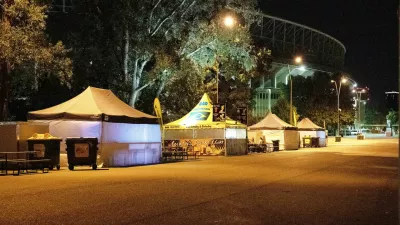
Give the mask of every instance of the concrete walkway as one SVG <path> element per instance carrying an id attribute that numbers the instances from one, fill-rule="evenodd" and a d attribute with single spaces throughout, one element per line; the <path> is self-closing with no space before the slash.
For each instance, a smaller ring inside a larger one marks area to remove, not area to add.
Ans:
<path id="1" fill-rule="evenodd" d="M 357 140 L 344 137 L 340 143 L 329 140 L 329 148 L 310 148 L 293 151 L 285 151 L 266 154 L 255 154 L 237 157 L 204 157 L 198 160 L 147 166 L 92 171 L 87 167 L 82 167 L 75 171 L 69 171 L 65 168 L 45 174 L 0 177 L 1 182 L 0 189 L 1 197 L 0 224 L 199 224 L 271 224 L 275 225 L 292 224 L 323 225 L 360 224 L 398 224 L 398 139 L 375 139 Z"/>

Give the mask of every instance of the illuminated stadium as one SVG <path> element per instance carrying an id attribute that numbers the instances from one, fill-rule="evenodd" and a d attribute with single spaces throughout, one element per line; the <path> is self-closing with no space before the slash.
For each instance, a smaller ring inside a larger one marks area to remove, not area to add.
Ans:
<path id="1" fill-rule="evenodd" d="M 293 22 L 265 14 L 257 13 L 258 19 L 256 23 L 252 26 L 251 32 L 256 42 L 272 50 L 273 62 L 272 64 L 271 75 L 262 77 L 256 86 L 257 94 L 255 98 L 256 105 L 253 111 L 253 116 L 264 116 L 271 108 L 275 103 L 279 97 L 280 92 L 277 88 L 280 82 L 287 84 L 289 73 L 293 76 L 312 76 L 316 70 L 331 73 L 339 70 L 343 67 L 345 58 L 346 48 L 341 42 L 329 35 L 309 27 Z M 298 65 L 294 65 L 293 61 L 294 57 L 301 55 L 307 68 L 300 70 Z"/>

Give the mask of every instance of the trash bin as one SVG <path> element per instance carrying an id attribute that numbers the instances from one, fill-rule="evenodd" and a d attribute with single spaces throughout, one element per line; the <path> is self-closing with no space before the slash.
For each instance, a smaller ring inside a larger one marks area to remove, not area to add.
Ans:
<path id="1" fill-rule="evenodd" d="M 357 136 L 357 140 L 364 140 L 365 136 L 362 134 L 358 134 Z"/>
<path id="2" fill-rule="evenodd" d="M 273 146 L 273 151 L 279 151 L 279 140 L 272 140 Z"/>
<path id="3" fill-rule="evenodd" d="M 311 139 L 311 143 L 312 147 L 320 147 L 319 141 L 319 137 L 312 137 Z"/>
<path id="4" fill-rule="evenodd" d="M 335 138 L 335 142 L 341 142 L 341 136 L 336 136 Z"/>
<path id="5" fill-rule="evenodd" d="M 87 138 L 81 137 L 79 138 L 66 138 L 67 154 L 69 169 L 73 170 L 75 166 L 82 165 L 87 165 L 91 166 L 93 170 L 97 169 L 96 159 L 97 161 L 98 139 L 96 138 Z"/>
<path id="6" fill-rule="evenodd" d="M 55 167 L 58 171 L 60 168 L 60 143 L 63 139 L 56 137 L 54 137 L 47 133 L 43 134 L 39 134 L 35 133 L 32 137 L 28 138 L 27 143 L 28 141 L 28 150 L 31 151 L 35 151 L 35 155 L 29 155 L 30 159 L 32 158 L 39 159 L 50 159 L 50 163 L 49 168 L 51 170 Z"/>
<path id="7" fill-rule="evenodd" d="M 303 148 L 307 147 L 311 147 L 311 136 L 304 136 L 303 139 Z"/>

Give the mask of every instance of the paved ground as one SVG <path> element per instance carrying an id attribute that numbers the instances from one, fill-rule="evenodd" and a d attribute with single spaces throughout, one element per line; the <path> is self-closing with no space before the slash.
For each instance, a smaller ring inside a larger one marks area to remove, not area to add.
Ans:
<path id="1" fill-rule="evenodd" d="M 264 154 L 256 154 L 238 157 L 204 157 L 199 160 L 148 166 L 92 171 L 84 167 L 77 171 L 69 171 L 65 168 L 45 174 L 0 177 L 0 208 L 0 224 L 199 224 L 317 224 L 350 224 L 374 224 L 385 225 L 398 224 L 398 139 L 374 139 L 358 141 L 353 138 L 344 138 L 340 144 L 329 140 L 329 147 L 317 149 L 305 149 Z"/>

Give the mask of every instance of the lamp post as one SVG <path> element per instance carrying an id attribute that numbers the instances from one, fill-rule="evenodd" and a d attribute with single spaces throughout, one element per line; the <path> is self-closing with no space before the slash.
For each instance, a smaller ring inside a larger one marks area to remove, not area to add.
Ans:
<path id="1" fill-rule="evenodd" d="M 357 127 L 360 133 L 361 127 L 361 102 L 362 94 L 367 92 L 367 88 L 355 88 L 351 91 L 356 94 L 356 101 L 358 109 L 357 112 L 357 119 L 358 127 Z"/>
<path id="2" fill-rule="evenodd" d="M 291 72 L 294 71 L 290 69 L 290 65 L 288 64 L 287 63 L 288 71 L 288 75 L 290 78 L 290 124 L 293 125 L 293 108 L 292 95 L 293 90 L 292 77 Z M 295 64 L 301 64 L 303 60 L 302 61 L 302 57 L 298 56 L 294 59 Z M 304 66 L 302 66 L 298 69 L 305 70 Z M 294 70 L 297 69 L 296 67 Z"/>
<path id="3" fill-rule="evenodd" d="M 341 84 L 347 82 L 347 79 L 343 77 L 342 77 L 339 83 L 339 86 L 338 86 L 336 81 L 334 80 L 330 80 L 332 81 L 330 82 L 335 84 L 335 86 L 337 97 L 337 129 L 336 136 L 340 136 L 340 96 Z"/>
<path id="4" fill-rule="evenodd" d="M 224 27 L 231 28 L 235 26 L 236 22 L 235 18 L 229 15 L 228 15 L 224 17 L 222 22 L 223 22 Z M 220 64 L 217 60 L 218 64 L 218 69 L 216 74 L 217 90 L 217 105 L 219 102 L 219 75 L 220 71 L 219 66 Z M 218 61 L 218 56 L 217 59 Z"/>

